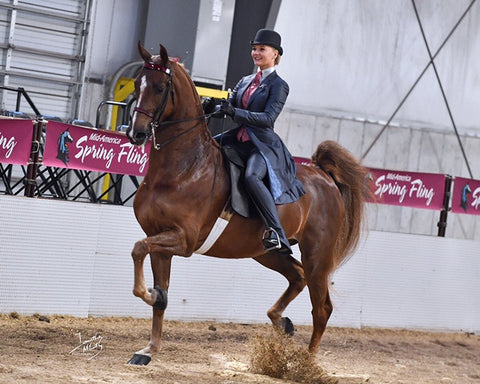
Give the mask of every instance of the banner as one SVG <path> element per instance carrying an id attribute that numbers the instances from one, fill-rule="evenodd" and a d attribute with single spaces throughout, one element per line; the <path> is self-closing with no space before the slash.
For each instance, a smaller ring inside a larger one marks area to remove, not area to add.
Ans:
<path id="1" fill-rule="evenodd" d="M 386 170 L 370 168 L 369 170 L 372 178 L 371 188 L 375 198 L 374 202 L 383 204 L 403 206 L 436 210 L 443 210 L 443 205 L 445 185 L 445 175 L 441 174 L 422 173 Z"/>
<path id="2" fill-rule="evenodd" d="M 306 158 L 302 157 L 293 156 L 294 160 L 296 164 L 309 165 L 311 163 L 311 159 L 310 158 Z"/>
<path id="3" fill-rule="evenodd" d="M 375 198 L 373 202 L 383 204 L 438 210 L 442 210 L 445 190 L 445 175 L 441 174 L 420 173 L 388 170 L 369 168 L 370 186 Z M 294 157 L 295 163 L 307 165 L 311 162 L 310 159 L 301 157 Z"/>
<path id="4" fill-rule="evenodd" d="M 70 125 L 57 122 L 49 121 L 46 128 L 47 132 L 43 158 L 43 164 L 47 166 L 130 175 L 145 176 L 148 166 L 148 159 L 151 143 L 149 142 L 143 147 L 133 146 L 129 141 L 124 133 Z"/>
<path id="5" fill-rule="evenodd" d="M 480 215 L 480 180 L 466 179 L 467 178 L 456 177 L 454 180 L 454 184 L 452 200 L 452 205 L 451 209 L 453 213 L 467 214 Z"/>
<path id="6" fill-rule="evenodd" d="M 23 165 L 27 165 L 29 161 L 32 146 L 33 124 L 34 124 L 31 120 L 7 119 L 0 119 L 0 163 Z"/>

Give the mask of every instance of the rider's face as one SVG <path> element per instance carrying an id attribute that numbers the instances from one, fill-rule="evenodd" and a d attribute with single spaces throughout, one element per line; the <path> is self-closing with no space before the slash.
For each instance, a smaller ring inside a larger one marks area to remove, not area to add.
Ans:
<path id="1" fill-rule="evenodd" d="M 251 54 L 254 64 L 260 68 L 260 70 L 266 69 L 275 66 L 275 60 L 278 55 L 278 51 L 272 47 L 265 45 L 253 45 L 252 47 Z"/>

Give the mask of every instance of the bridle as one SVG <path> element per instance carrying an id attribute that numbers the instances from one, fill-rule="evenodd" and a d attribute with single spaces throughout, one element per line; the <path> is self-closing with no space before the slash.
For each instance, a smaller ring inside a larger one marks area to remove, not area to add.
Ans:
<path id="1" fill-rule="evenodd" d="M 159 121 L 163 115 L 171 93 L 172 93 L 172 101 L 174 104 L 174 99 L 172 91 L 173 77 L 172 69 L 152 62 L 145 62 L 144 67 L 146 69 L 159 71 L 169 75 L 167 90 L 161 104 L 160 108 L 153 114 L 141 108 L 137 107 L 134 108 L 134 113 L 136 112 L 141 113 L 151 118 L 150 126 L 151 130 L 147 135 L 148 137 L 152 136 L 153 143 L 153 147 L 158 150 L 199 126 L 201 119 L 206 119 L 214 115 L 216 112 L 201 115 L 196 117 L 178 120 Z M 174 136 L 160 144 L 156 142 L 156 135 L 155 130 L 160 127 L 175 124 L 192 121 L 194 121 L 199 120 L 196 124 L 190 128 Z M 214 173 L 210 203 L 210 208 L 213 204 L 214 188 L 216 183 L 217 173 L 217 166 L 214 166 Z"/>
<path id="2" fill-rule="evenodd" d="M 169 99 L 171 94 L 174 103 L 174 97 L 172 85 L 173 85 L 173 74 L 172 69 L 152 62 L 144 62 L 144 68 L 146 69 L 159 71 L 169 76 L 167 88 L 160 106 L 153 114 L 141 108 L 137 107 L 134 108 L 134 113 L 137 112 L 145 115 L 151 118 L 150 127 L 150 132 L 147 133 L 147 140 L 152 135 L 153 147 L 158 150 L 199 126 L 201 120 L 210 117 L 214 113 L 201 115 L 196 117 L 179 120 L 160 121 L 165 111 Z M 160 127 L 197 120 L 199 122 L 192 127 L 174 136 L 160 144 L 156 140 L 156 129 Z"/>

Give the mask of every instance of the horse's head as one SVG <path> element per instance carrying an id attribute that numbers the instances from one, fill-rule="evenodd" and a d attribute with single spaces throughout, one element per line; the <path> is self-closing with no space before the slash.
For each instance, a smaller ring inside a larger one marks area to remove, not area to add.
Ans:
<path id="1" fill-rule="evenodd" d="M 142 70 L 135 80 L 136 105 L 130 125 L 126 132 L 128 137 L 132 144 L 141 145 L 146 144 L 157 124 L 170 116 L 173 109 L 173 103 L 170 101 L 173 90 L 173 85 L 172 81 L 173 75 L 167 51 L 161 44 L 160 49 L 160 54 L 152 56 L 142 45 L 139 40 L 138 46 L 139 52 L 145 62 Z"/>

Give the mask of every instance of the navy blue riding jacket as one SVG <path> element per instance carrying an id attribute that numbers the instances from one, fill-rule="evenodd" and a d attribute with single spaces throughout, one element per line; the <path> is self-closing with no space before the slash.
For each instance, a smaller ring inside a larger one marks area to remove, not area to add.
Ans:
<path id="1" fill-rule="evenodd" d="M 231 135 L 236 135 L 241 126 L 245 127 L 253 144 L 258 148 L 267 165 L 269 182 L 268 186 L 276 204 L 284 204 L 296 201 L 305 193 L 303 186 L 296 176 L 296 167 L 292 156 L 281 139 L 274 131 L 274 123 L 283 108 L 289 92 L 289 85 L 274 71 L 263 80 L 259 86 L 251 96 L 247 108 L 243 109 L 241 98 L 243 94 L 254 78 L 255 74 L 243 77 L 234 88 L 229 100 L 235 108 L 234 122 L 239 126 L 223 134 L 230 137 L 229 143 L 238 143 Z"/>

